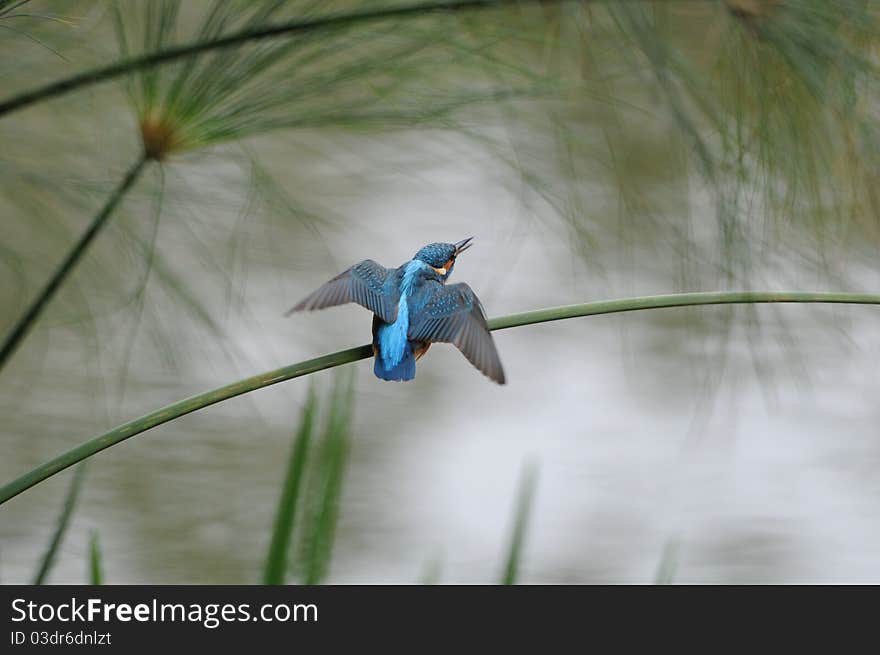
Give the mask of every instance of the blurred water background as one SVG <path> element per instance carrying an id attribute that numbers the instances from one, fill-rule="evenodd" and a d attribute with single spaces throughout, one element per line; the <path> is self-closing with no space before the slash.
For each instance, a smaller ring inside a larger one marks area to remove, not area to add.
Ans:
<path id="1" fill-rule="evenodd" d="M 370 315 L 355 305 L 283 319 L 282 313 L 323 281 L 364 257 L 397 267 L 425 243 L 475 237 L 475 246 L 459 259 L 454 277 L 473 286 L 491 316 L 591 300 L 692 289 L 880 290 L 876 213 L 854 211 L 855 197 L 841 187 L 835 214 L 826 197 L 808 208 L 805 199 L 772 209 L 755 189 L 716 192 L 693 160 L 695 151 L 656 89 L 645 89 L 648 65 L 626 73 L 599 44 L 594 59 L 608 92 L 480 107 L 461 129 L 285 129 L 179 156 L 149 169 L 0 377 L 0 479 L 7 481 L 87 438 L 164 404 L 245 376 L 369 341 Z M 651 583 L 665 566 L 676 583 L 880 582 L 880 315 L 876 307 L 790 305 L 672 309 L 570 320 L 495 332 L 509 384 L 499 388 L 477 373 L 451 345 L 431 348 L 412 384 L 385 384 L 372 377 L 372 361 L 357 362 L 352 443 L 328 582 L 355 583 L 497 582 L 502 572 L 520 473 L 532 461 L 539 473 L 519 576 L 525 583 Z M 301 378 L 228 401 L 151 430 L 97 456 L 89 465 L 83 493 L 50 581 L 85 583 L 90 532 L 100 534 L 106 578 L 111 583 L 249 583 L 259 580 L 287 455 L 309 382 Z M 0 328 L 8 328 L 138 153 L 137 125 L 121 83 L 96 86 L 0 119 L 0 220 L 4 260 Z M 46 10 L 77 17 L 75 28 L 35 22 L 26 27 L 71 61 L 27 40 L 0 32 L 0 96 L 99 62 L 118 52 L 106 3 L 45 3 Z M 54 525 L 72 471 L 66 471 L 0 507 L 0 581 L 29 582 Z M 669 2 L 672 26 L 697 60 L 717 43 L 731 18 L 722 9 Z M 566 18 L 542 13 L 534 31 L 534 57 L 566 62 L 567 40 L 538 37 L 565 31 Z M 735 222 L 725 224 L 724 207 L 735 194 Z M 331 372 L 314 376 L 328 390 Z"/>

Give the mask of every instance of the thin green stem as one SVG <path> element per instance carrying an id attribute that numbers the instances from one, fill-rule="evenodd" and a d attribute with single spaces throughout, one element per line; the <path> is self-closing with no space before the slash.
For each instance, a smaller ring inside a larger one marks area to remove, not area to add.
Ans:
<path id="1" fill-rule="evenodd" d="M 368 344 L 291 365 L 241 380 L 225 386 L 184 399 L 121 425 L 78 446 L 30 471 L 0 488 L 0 504 L 61 471 L 101 451 L 157 426 L 182 416 L 230 398 L 281 382 L 370 357 L 373 351 Z M 704 305 L 755 303 L 830 303 L 880 305 L 880 295 L 823 292 L 697 292 L 601 301 L 544 309 L 496 318 L 489 321 L 490 329 L 496 330 L 570 318 L 642 310 Z"/>
<path id="2" fill-rule="evenodd" d="M 284 483 L 276 512 L 275 520 L 264 572 L 263 585 L 279 585 L 284 584 L 287 572 L 290 547 L 300 503 L 301 489 L 315 420 L 316 396 L 313 385 L 303 409 L 299 427 L 295 437 L 288 462 Z"/>
<path id="3" fill-rule="evenodd" d="M 521 477 L 507 559 L 502 579 L 502 585 L 513 585 L 517 583 L 525 537 L 537 484 L 538 468 L 536 462 L 530 462 L 524 467 Z"/>
<path id="4" fill-rule="evenodd" d="M 116 207 L 128 191 L 133 186 L 147 162 L 146 158 L 142 156 L 128 171 L 120 184 L 113 192 L 87 229 L 56 270 L 46 285 L 26 311 L 18 320 L 0 347 L 0 369 L 1 371 L 35 323 L 46 306 L 63 283 L 73 270 L 91 243 L 105 225 Z"/>
<path id="5" fill-rule="evenodd" d="M 35 103 L 64 94 L 73 90 L 112 79 L 127 74 L 208 51 L 232 47 L 248 42 L 306 33 L 318 30 L 342 28 L 356 24 L 396 18 L 416 17 L 436 13 L 497 8 L 504 5 L 522 4 L 524 0 L 461 0 L 457 2 L 444 1 L 422 3 L 414 5 L 363 10 L 355 12 L 340 13 L 316 18 L 295 20 L 278 24 L 245 29 L 222 37 L 172 47 L 143 55 L 127 58 L 106 66 L 86 71 L 21 94 L 0 102 L 0 116 L 18 110 Z M 538 2 L 542 0 L 525 0 L 529 2 Z"/>
<path id="6" fill-rule="evenodd" d="M 642 310 L 704 305 L 737 304 L 796 303 L 878 304 L 880 295 L 830 292 L 778 292 L 744 291 L 742 292 L 699 292 L 627 298 L 555 307 L 499 317 L 489 321 L 490 329 L 497 330 L 571 318 Z"/>
<path id="7" fill-rule="evenodd" d="M 79 496 L 86 470 L 86 463 L 82 463 L 75 471 L 66 495 L 62 509 L 56 524 L 55 530 L 35 576 L 33 585 L 41 585 L 45 583 L 54 564 L 59 549 L 63 541 Z"/>
<path id="8" fill-rule="evenodd" d="M 99 534 L 97 530 L 92 530 L 90 535 L 89 546 L 90 555 L 89 560 L 89 584 L 94 585 L 102 585 L 104 579 L 101 548 L 99 538 Z"/>
<path id="9" fill-rule="evenodd" d="M 304 544 L 302 566 L 302 580 L 305 585 L 314 585 L 322 583 L 328 573 L 338 518 L 341 491 L 350 448 L 350 428 L 354 389 L 354 377 L 352 368 L 337 373 L 328 412 L 324 433 L 317 454 L 315 465 L 310 474 L 311 509 L 304 525 Z"/>

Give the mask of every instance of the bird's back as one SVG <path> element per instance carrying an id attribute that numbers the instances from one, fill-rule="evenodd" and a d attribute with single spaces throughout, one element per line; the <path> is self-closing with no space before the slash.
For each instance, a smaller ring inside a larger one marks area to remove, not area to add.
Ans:
<path id="1" fill-rule="evenodd" d="M 415 360 L 427 349 L 423 344 L 414 342 L 409 339 L 410 327 L 414 321 L 420 320 L 420 313 L 437 291 L 443 287 L 443 281 L 433 268 L 421 261 L 413 259 L 399 267 L 393 276 L 398 285 L 397 289 L 399 300 L 396 319 L 393 323 L 387 323 L 377 316 L 373 319 L 373 347 L 375 356 L 374 371 L 378 377 L 388 380 L 409 380 L 415 378 Z"/>

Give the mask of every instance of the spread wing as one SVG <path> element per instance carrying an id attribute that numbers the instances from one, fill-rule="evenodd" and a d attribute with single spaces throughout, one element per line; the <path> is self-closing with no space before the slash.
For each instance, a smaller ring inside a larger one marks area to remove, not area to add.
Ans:
<path id="1" fill-rule="evenodd" d="M 410 324 L 408 338 L 413 341 L 446 342 L 454 344 L 474 366 L 492 380 L 500 384 L 505 384 L 505 375 L 480 302 L 470 287 L 463 283 L 444 286 L 435 293 L 419 314 L 419 318 Z"/>
<path id="2" fill-rule="evenodd" d="M 386 284 L 394 271 L 386 268 L 371 260 L 364 260 L 345 271 L 320 287 L 290 310 L 286 316 L 298 311 L 320 309 L 355 302 L 370 310 L 389 323 L 396 321 L 399 292 L 394 284 Z"/>

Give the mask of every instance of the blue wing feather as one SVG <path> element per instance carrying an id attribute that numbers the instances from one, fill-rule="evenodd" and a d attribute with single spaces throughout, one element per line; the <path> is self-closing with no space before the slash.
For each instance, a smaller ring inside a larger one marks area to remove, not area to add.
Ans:
<path id="1" fill-rule="evenodd" d="M 289 311 L 287 315 L 297 311 L 319 309 L 354 302 L 372 311 L 388 323 L 396 321 L 399 293 L 395 279 L 395 270 L 386 268 L 371 260 L 364 260 L 324 284 Z"/>
<path id="2" fill-rule="evenodd" d="M 505 384 L 505 376 L 481 303 L 468 284 L 460 283 L 446 286 L 437 285 L 430 297 L 411 320 L 408 335 L 409 341 L 430 342 L 446 342 L 454 344 L 473 365 L 491 379 L 501 384 Z"/>

